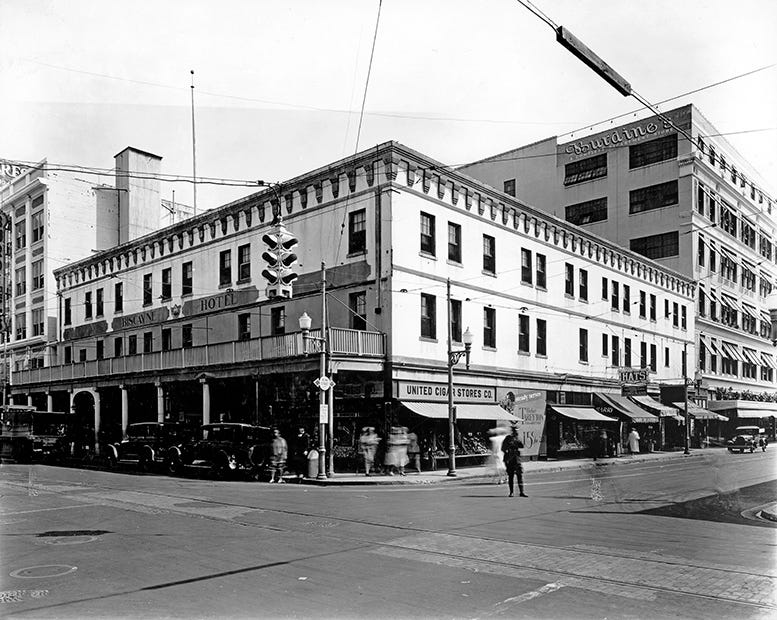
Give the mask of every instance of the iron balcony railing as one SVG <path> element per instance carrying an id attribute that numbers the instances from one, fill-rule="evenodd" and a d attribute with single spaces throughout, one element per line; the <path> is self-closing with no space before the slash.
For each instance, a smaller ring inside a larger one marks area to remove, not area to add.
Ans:
<path id="1" fill-rule="evenodd" d="M 305 355 L 305 349 L 302 332 L 261 338 L 139 354 L 17 371 L 12 373 L 14 385 L 44 383 L 158 370 L 168 370 L 298 357 Z M 385 335 L 381 333 L 330 327 L 329 333 L 331 354 L 367 358 L 381 358 L 385 356 Z M 307 350 L 309 354 L 320 354 L 321 330 L 311 330 Z"/>

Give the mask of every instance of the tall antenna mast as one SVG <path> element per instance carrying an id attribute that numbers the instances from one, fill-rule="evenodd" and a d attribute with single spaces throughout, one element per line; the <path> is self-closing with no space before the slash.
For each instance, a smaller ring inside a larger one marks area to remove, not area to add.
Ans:
<path id="1" fill-rule="evenodd" d="M 197 214 L 197 185 L 196 162 L 196 149 L 195 126 L 194 103 L 194 71 L 191 69 L 191 109 L 192 131 L 192 143 L 193 165 L 193 210 L 195 217 Z"/>

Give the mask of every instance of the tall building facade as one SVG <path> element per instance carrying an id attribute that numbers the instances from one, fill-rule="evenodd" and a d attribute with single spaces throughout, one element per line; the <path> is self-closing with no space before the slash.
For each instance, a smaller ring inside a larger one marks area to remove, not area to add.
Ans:
<path id="1" fill-rule="evenodd" d="M 543 210 L 681 273 L 698 283 L 695 339 L 697 346 L 695 399 L 703 404 L 709 398 L 711 408 L 744 418 L 775 414 L 777 354 L 770 340 L 770 320 L 766 299 L 777 281 L 777 239 L 775 202 L 755 169 L 746 162 L 694 105 L 688 105 L 665 113 L 671 123 L 654 116 L 561 144 L 553 137 L 479 161 L 461 170 Z M 683 129 L 694 138 L 691 143 L 676 127 Z M 664 306 L 663 314 L 671 313 L 671 307 Z"/>
<path id="2" fill-rule="evenodd" d="M 462 360 L 454 369 L 454 395 L 462 453 L 477 451 L 465 425 L 492 424 L 507 411 L 520 418 L 530 456 L 583 448 L 586 425 L 618 423 L 594 409 L 596 393 L 620 394 L 625 371 L 647 367 L 652 382 L 681 383 L 684 369 L 694 361 L 694 283 L 683 275 L 492 188 L 393 141 L 296 177 L 274 187 L 71 263 L 55 271 L 62 327 L 56 365 L 15 373 L 14 395 L 37 405 L 75 411 L 99 438 L 137 421 L 173 419 L 194 424 L 222 419 L 273 424 L 314 426 L 318 419 L 319 338 L 327 339 L 327 374 L 332 377 L 335 433 L 340 450 L 354 445 L 361 425 L 403 422 L 439 448 L 447 412 L 448 334 L 456 352 L 473 336 L 468 365 Z M 298 271 L 292 298 L 267 298 L 263 276 L 263 234 L 271 232 L 277 215 L 297 239 Z M 306 345 L 298 321 L 305 312 L 312 318 L 315 339 Z M 644 395 L 646 406 L 675 421 L 676 415 Z M 327 331 L 321 333 L 323 275 L 326 279 Z M 643 412 L 661 430 L 666 430 L 659 417 Z"/>

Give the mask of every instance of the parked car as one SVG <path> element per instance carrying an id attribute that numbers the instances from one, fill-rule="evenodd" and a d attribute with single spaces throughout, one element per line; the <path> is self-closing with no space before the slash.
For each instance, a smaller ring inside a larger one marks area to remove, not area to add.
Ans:
<path id="1" fill-rule="evenodd" d="M 759 447 L 765 452 L 768 442 L 764 430 L 756 426 L 741 426 L 736 428 L 734 437 L 727 442 L 727 450 L 732 453 L 736 451 L 743 453 L 746 451 L 753 452 Z"/>
<path id="2" fill-rule="evenodd" d="M 156 465 L 164 465 L 169 473 L 176 473 L 180 470 L 181 462 L 181 448 L 191 438 L 191 433 L 181 424 L 177 423 L 143 422 L 128 425 L 126 436 L 122 441 L 108 445 L 108 454 L 109 462 L 112 466 L 119 462 L 129 462 L 135 464 L 139 470 L 145 471 Z"/>
<path id="3" fill-rule="evenodd" d="M 186 465 L 210 468 L 212 474 L 218 478 L 224 478 L 241 471 L 248 473 L 255 479 L 263 477 L 268 467 L 272 436 L 270 428 L 240 423 L 216 423 L 203 425 L 201 437 L 193 439 L 182 447 L 181 461 Z"/>
<path id="4" fill-rule="evenodd" d="M 0 406 L 0 458 L 5 459 L 12 459 L 19 463 L 42 462 L 58 462 L 61 454 L 65 453 L 68 426 L 72 421 L 73 415 L 57 412 L 37 411 L 33 406 Z"/>

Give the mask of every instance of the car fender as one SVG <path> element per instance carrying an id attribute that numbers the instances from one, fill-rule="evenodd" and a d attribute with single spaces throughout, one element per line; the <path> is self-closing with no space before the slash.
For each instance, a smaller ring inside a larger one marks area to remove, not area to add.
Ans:
<path id="1" fill-rule="evenodd" d="M 119 452 L 117 444 L 108 444 L 106 447 L 106 452 L 107 452 L 106 456 L 110 459 L 117 460 L 119 459 Z"/>
<path id="2" fill-rule="evenodd" d="M 143 456 L 145 456 L 149 462 L 149 463 L 153 463 L 155 459 L 155 452 L 153 448 L 151 446 L 145 445 L 142 452 Z"/>
<path id="3" fill-rule="evenodd" d="M 181 450 L 178 446 L 174 446 L 169 448 L 167 454 L 167 459 L 176 459 L 181 460 L 182 456 Z"/>

